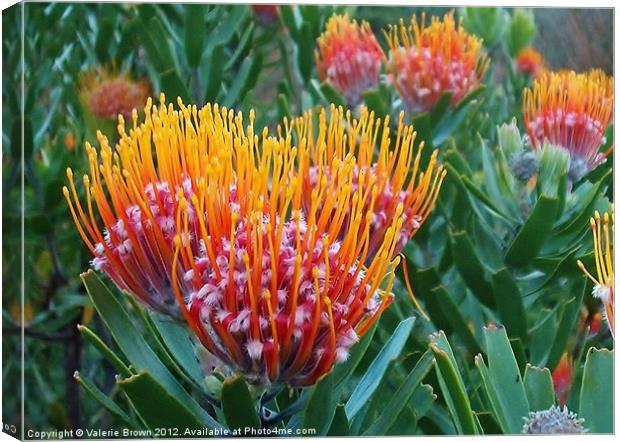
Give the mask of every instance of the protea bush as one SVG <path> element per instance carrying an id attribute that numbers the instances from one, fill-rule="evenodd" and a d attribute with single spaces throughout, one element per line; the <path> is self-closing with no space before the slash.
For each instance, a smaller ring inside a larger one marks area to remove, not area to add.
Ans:
<path id="1" fill-rule="evenodd" d="M 367 436 L 612 433 L 614 325 L 613 76 L 592 66 L 574 70 L 546 62 L 550 48 L 536 36 L 536 14 L 525 9 L 465 8 L 458 10 L 311 5 L 55 4 L 30 3 L 4 13 L 3 135 L 8 144 L 3 157 L 4 431 L 27 439 L 244 436 Z M 20 46 L 22 12 L 26 37 Z"/>

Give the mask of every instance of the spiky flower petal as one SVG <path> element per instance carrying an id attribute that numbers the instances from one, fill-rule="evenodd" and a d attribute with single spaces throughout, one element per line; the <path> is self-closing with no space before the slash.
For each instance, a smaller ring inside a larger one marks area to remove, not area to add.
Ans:
<path id="1" fill-rule="evenodd" d="M 546 410 L 530 412 L 528 416 L 524 418 L 525 422 L 521 434 L 582 434 L 588 431 L 583 427 L 584 419 L 578 418 L 576 414 L 570 411 L 565 407 L 561 408 L 555 405 Z"/>
<path id="2" fill-rule="evenodd" d="M 586 269 L 583 263 L 580 261 L 576 262 L 582 271 L 594 284 L 592 295 L 596 298 L 600 299 L 604 307 L 604 315 L 608 323 L 612 336 L 614 335 L 614 280 L 613 257 L 614 215 L 613 204 L 609 213 L 604 213 L 602 217 L 597 210 L 594 217 L 590 219 L 590 224 L 593 235 L 595 263 L 596 267 L 596 277 Z"/>
<path id="3" fill-rule="evenodd" d="M 378 195 L 381 179 L 369 172 L 355 191 L 355 166 L 370 163 L 375 144 L 352 135 L 364 133 L 369 122 L 345 122 L 342 109 L 322 110 L 317 117 L 319 131 L 313 132 L 314 116 L 310 113 L 279 128 L 275 138 L 266 129 L 259 135 L 254 132 L 252 112 L 246 128 L 242 115 L 217 106 L 186 107 L 179 101 L 180 111 L 162 101 L 160 107 L 146 105 L 144 123 L 138 125 L 136 114 L 132 128 L 127 134 L 122 116 L 118 127 L 121 140 L 114 151 L 99 133 L 100 150 L 86 145 L 92 170 L 84 178 L 88 210 L 81 206 L 69 169 L 70 188 L 63 189 L 77 227 L 95 257 L 92 265 L 107 273 L 115 283 L 151 307 L 170 314 L 180 311 L 206 349 L 228 366 L 257 382 L 279 382 L 295 385 L 311 385 L 348 357 L 349 350 L 392 302 L 391 288 L 399 258 L 393 259 L 403 225 L 404 203 L 399 201 L 370 259 L 363 258 L 370 246 L 372 213 L 365 211 L 368 195 Z M 325 171 L 330 167 L 339 171 L 329 182 L 322 177 L 311 191 L 310 207 L 305 206 L 306 179 L 311 170 Z M 101 222 L 94 217 L 94 206 L 100 214 Z"/>
<path id="4" fill-rule="evenodd" d="M 150 86 L 148 80 L 133 81 L 127 73 L 120 74 L 100 68 L 86 72 L 80 79 L 80 90 L 82 98 L 86 106 L 93 115 L 100 118 L 116 119 L 120 114 L 127 118 L 131 116 L 133 109 L 142 109 L 150 92 Z"/>
<path id="5" fill-rule="evenodd" d="M 321 79 L 329 84 L 345 98 L 350 106 L 355 106 L 361 102 L 363 93 L 370 89 L 374 88 L 378 85 L 381 66 L 384 59 L 383 52 L 367 22 L 358 23 L 354 20 L 350 20 L 348 16 L 335 14 L 328 20 L 325 31 L 318 39 L 318 48 L 315 52 L 317 69 Z"/>
<path id="6" fill-rule="evenodd" d="M 524 121 L 533 147 L 539 150 L 546 140 L 569 151 L 571 158 L 571 167 L 575 172 L 573 178 L 577 179 L 603 162 L 609 151 L 599 154 L 599 149 L 605 142 L 604 133 L 611 119 L 613 111 L 613 78 L 609 77 L 599 70 L 593 70 L 587 73 L 578 74 L 573 71 L 545 72 L 536 79 L 532 87 L 524 90 L 523 111 Z"/>
<path id="7" fill-rule="evenodd" d="M 443 93 L 450 92 L 452 105 L 456 104 L 480 83 L 483 74 L 489 62 L 483 52 L 481 39 L 467 33 L 460 22 L 456 23 L 452 11 L 442 18 L 432 17 L 429 27 L 425 25 L 425 18 L 423 14 L 420 24 L 415 14 L 412 18 L 410 25 L 406 27 L 402 19 L 398 26 L 391 26 L 387 35 L 390 48 L 387 65 L 390 81 L 401 96 L 409 111 L 414 114 L 432 109 Z"/>

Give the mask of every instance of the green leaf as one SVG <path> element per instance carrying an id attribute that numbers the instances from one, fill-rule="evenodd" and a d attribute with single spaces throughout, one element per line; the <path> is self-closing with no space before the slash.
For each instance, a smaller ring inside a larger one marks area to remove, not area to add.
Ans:
<path id="1" fill-rule="evenodd" d="M 152 313 L 151 318 L 167 349 L 177 362 L 181 369 L 183 370 L 199 385 L 203 384 L 204 375 L 203 370 L 195 354 L 188 329 L 185 323 L 171 320 Z"/>
<path id="2" fill-rule="evenodd" d="M 210 48 L 227 43 L 233 36 L 238 29 L 239 29 L 243 19 L 246 14 L 248 9 L 246 5 L 235 5 L 230 7 L 230 11 L 228 13 L 219 23 L 213 31 L 208 34 L 208 48 Z M 218 61 L 223 64 L 223 59 Z"/>
<path id="3" fill-rule="evenodd" d="M 205 101 L 213 103 L 216 100 L 222 85 L 223 70 L 221 61 L 224 56 L 224 50 L 222 45 L 216 45 L 212 47 L 207 55 L 208 60 L 208 64 L 206 76 L 206 80 Z"/>
<path id="4" fill-rule="evenodd" d="M 83 325 L 78 325 L 78 331 L 106 358 L 118 372 L 120 374 L 127 377 L 133 374 L 123 361 L 102 341 L 100 337 L 93 332 L 87 327 Z"/>
<path id="5" fill-rule="evenodd" d="M 388 109 L 389 103 L 386 102 L 379 89 L 373 89 L 366 91 L 363 95 L 364 101 L 369 110 L 375 112 L 375 117 L 379 117 L 383 119 L 389 114 Z"/>
<path id="6" fill-rule="evenodd" d="M 255 399 L 251 395 L 248 385 L 245 380 L 241 375 L 236 375 L 225 380 L 223 384 L 221 400 L 222 404 L 222 409 L 229 429 L 243 428 L 247 427 L 256 428 L 260 428 L 261 424 Z"/>
<path id="7" fill-rule="evenodd" d="M 472 353 L 476 353 L 480 351 L 480 347 L 465 318 L 461 312 L 453 297 L 448 293 L 447 289 L 444 285 L 440 285 L 432 290 L 430 296 L 434 298 L 442 311 L 444 316 L 448 318 L 454 331 L 461 339 L 467 348 Z"/>
<path id="8" fill-rule="evenodd" d="M 189 91 L 185 83 L 179 76 L 178 72 L 174 69 L 170 69 L 160 74 L 160 86 L 161 90 L 166 96 L 169 101 L 176 103 L 178 97 L 180 97 L 186 105 L 190 102 L 190 96 Z"/>
<path id="9" fill-rule="evenodd" d="M 478 434 L 473 413 L 463 380 L 459 372 L 459 369 L 455 357 L 443 331 L 437 333 L 432 335 L 429 346 L 435 357 L 436 365 L 436 371 L 440 387 L 451 414 L 454 423 L 457 429 L 458 434 Z"/>
<path id="10" fill-rule="evenodd" d="M 326 435 L 330 427 L 336 411 L 336 399 L 333 394 L 334 393 L 333 384 L 333 374 L 329 374 L 316 385 L 312 387 L 308 401 L 303 412 L 302 428 L 315 428 L 317 437 Z"/>
<path id="11" fill-rule="evenodd" d="M 132 406 L 140 418 L 149 429 L 153 430 L 157 428 L 175 428 L 182 432 L 188 429 L 198 430 L 204 428 L 204 424 L 185 404 L 174 397 L 146 371 L 117 382 L 126 394 Z"/>
<path id="12" fill-rule="evenodd" d="M 315 42 L 312 36 L 311 28 L 309 23 L 303 22 L 299 29 L 299 37 L 297 40 L 298 47 L 297 48 L 297 60 L 301 77 L 305 83 L 309 81 L 314 63 L 314 46 Z"/>
<path id="13" fill-rule="evenodd" d="M 452 95 L 451 91 L 447 91 L 442 93 L 437 102 L 433 108 L 430 112 L 430 117 L 433 127 L 436 127 L 437 125 L 444 116 L 448 110 L 451 101 Z"/>
<path id="14" fill-rule="evenodd" d="M 551 373 L 548 368 L 540 368 L 527 364 L 524 379 L 524 385 L 529 405 L 529 410 L 533 412 L 541 410 L 546 410 L 555 404 L 555 393 Z"/>
<path id="15" fill-rule="evenodd" d="M 193 4 L 184 4 L 185 16 L 184 30 L 185 44 L 185 52 L 189 65 L 196 68 L 200 63 L 200 61 L 207 38 L 206 31 L 207 29 L 205 21 L 205 5 Z"/>
<path id="16" fill-rule="evenodd" d="M 390 362 L 399 356 L 412 330 L 415 318 L 411 317 L 402 321 L 375 358 L 351 395 L 345 406 L 345 411 L 350 421 L 357 414 L 370 398 L 379 385 L 384 374 Z"/>
<path id="17" fill-rule="evenodd" d="M 508 336 L 520 338 L 523 342 L 527 342 L 527 331 L 526 314 L 521 294 L 517 285 L 512 275 L 506 268 L 502 268 L 497 272 L 492 275 L 492 285 L 495 298 L 495 303 L 501 319 L 508 332 Z"/>
<path id="18" fill-rule="evenodd" d="M 613 383 L 614 373 L 614 354 L 613 350 L 590 348 L 587 353 L 584 369 L 582 385 L 580 394 L 579 417 L 585 419 L 584 427 L 588 429 L 590 433 L 613 433 L 614 429 L 614 387 Z"/>
<path id="19" fill-rule="evenodd" d="M 335 366 L 333 371 L 334 379 L 334 387 L 336 391 L 340 391 L 343 388 L 347 381 L 353 373 L 362 359 L 372 341 L 372 339 L 378 326 L 378 322 L 375 322 L 358 343 L 351 350 L 348 359 L 344 362 Z"/>
<path id="20" fill-rule="evenodd" d="M 327 101 L 331 104 L 345 108 L 347 107 L 346 101 L 332 86 L 325 82 L 322 82 L 319 88 L 322 93 Z"/>
<path id="21" fill-rule="evenodd" d="M 252 86 L 256 81 L 258 72 L 262 64 L 262 54 L 256 54 L 245 59 L 235 77 L 230 87 L 222 104 L 225 106 L 229 107 L 242 100 L 245 94 Z"/>
<path id="22" fill-rule="evenodd" d="M 333 419 L 329 430 L 327 436 L 350 436 L 350 430 L 348 421 L 344 405 L 340 403 L 336 408 L 335 414 Z"/>
<path id="23" fill-rule="evenodd" d="M 434 360 L 431 353 L 427 350 L 419 360 L 378 417 L 364 433 L 363 436 L 381 435 L 386 434 L 389 429 L 397 419 L 399 414 L 413 396 L 414 392 L 433 365 Z"/>
<path id="24" fill-rule="evenodd" d="M 560 360 L 562 355 L 566 350 L 566 346 L 569 338 L 577 325 L 580 311 L 585 294 L 586 284 L 585 278 L 578 278 L 571 287 L 569 293 L 576 296 L 566 303 L 551 347 L 546 365 L 550 370 L 554 370 Z"/>
<path id="25" fill-rule="evenodd" d="M 94 271 L 90 270 L 80 276 L 97 311 L 119 347 L 136 370 L 148 370 L 150 376 L 162 385 L 170 395 L 180 402 L 186 405 L 207 425 L 213 428 L 220 428 L 219 424 L 204 410 L 197 403 L 180 385 L 146 342 L 121 304 L 102 282 Z"/>
<path id="26" fill-rule="evenodd" d="M 506 333 L 504 327 L 484 328 L 486 342 L 486 350 L 488 361 L 488 369 L 481 358 L 477 358 L 476 363 L 480 371 L 487 394 L 491 400 L 496 418 L 505 433 L 512 434 L 520 433 L 523 423 L 523 418 L 529 413 L 529 406 L 521 375 Z"/>
<path id="27" fill-rule="evenodd" d="M 108 411 L 122 420 L 124 424 L 131 428 L 135 428 L 136 424 L 111 398 L 106 395 L 94 384 L 89 379 L 82 377 L 77 371 L 74 375 L 74 377 L 79 384 L 83 387 L 85 391 L 104 407 Z"/>
<path id="28" fill-rule="evenodd" d="M 494 300 L 493 289 L 487 280 L 485 267 L 480 259 L 468 234 L 465 230 L 457 232 L 450 232 L 450 236 L 452 243 L 452 248 L 458 252 L 454 254 L 454 261 L 458 270 L 466 284 L 480 302 L 490 307 L 494 307 Z"/>
<path id="29" fill-rule="evenodd" d="M 542 195 L 538 200 L 534 208 L 514 239 L 507 252 L 505 259 L 508 264 L 519 267 L 524 266 L 531 262 L 537 255 L 551 231 L 553 225 L 557 217 L 558 199 Z"/>

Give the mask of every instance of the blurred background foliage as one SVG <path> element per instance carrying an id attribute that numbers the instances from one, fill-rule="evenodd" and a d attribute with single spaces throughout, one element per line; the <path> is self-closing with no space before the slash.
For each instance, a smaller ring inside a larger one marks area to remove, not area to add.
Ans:
<path id="1" fill-rule="evenodd" d="M 415 289 L 432 321 L 406 319 L 415 314 L 401 282 L 396 284 L 397 302 L 383 315 L 372 340 L 360 345 L 358 362 L 342 380 L 329 407 L 312 400 L 313 391 L 325 393 L 325 389 L 279 393 L 280 407 L 307 399 L 305 413 L 283 417 L 282 426 L 313 422 L 311 412 L 330 413 L 326 434 L 436 434 L 513 432 L 527 411 L 557 402 L 554 390 L 545 398 L 528 396 L 530 383 L 514 394 L 526 401 L 498 411 L 495 382 L 501 384 L 506 374 L 491 354 L 516 362 L 519 377 L 547 382 L 566 352 L 572 369 L 569 409 L 578 411 L 586 355 L 595 362 L 604 357 L 586 350 L 591 346 L 612 348 L 611 338 L 604 328 L 589 332 L 598 305 L 575 263 L 577 258 L 592 263 L 588 219 L 596 208 L 606 211 L 611 197 L 611 160 L 571 188 L 557 176 L 535 190 L 513 180 L 497 126 L 521 118 L 521 91 L 532 79 L 514 69 L 517 50 L 533 43 L 550 67 L 584 70 L 596 66 L 612 71 L 612 10 L 469 8 L 457 10 L 469 31 L 483 37 L 492 62 L 481 88 L 445 119 L 441 111 L 413 117 L 419 138 L 438 148 L 450 174 L 431 218 L 404 251 Z M 387 49 L 381 30 L 418 12 L 441 16 L 447 8 L 324 6 L 282 6 L 275 17 L 258 14 L 246 5 L 24 3 L 24 40 L 20 39 L 22 5 L 3 10 L 3 251 L 3 422 L 19 423 L 20 332 L 24 329 L 25 428 L 48 429 L 142 426 L 129 402 L 131 391 L 115 381 L 122 365 L 114 365 L 101 349 L 108 348 L 121 355 L 126 350 L 94 310 L 92 292 L 89 298 L 78 275 L 89 266 L 89 255 L 73 226 L 62 197 L 66 166 L 82 172 L 87 167 L 82 145 L 100 130 L 113 140 L 116 121 L 92 115 L 79 87 L 88 71 L 104 66 L 108 71 L 127 72 L 134 80 L 147 79 L 153 97 L 164 91 L 170 101 L 179 96 L 186 103 L 216 102 L 243 111 L 256 109 L 256 127 L 270 126 L 312 107 L 344 100 L 319 80 L 314 64 L 316 40 L 333 12 L 343 12 L 369 22 L 382 46 Z M 118 296 L 127 315 L 171 371 L 166 348 L 141 308 Z M 398 114 L 394 92 L 382 87 L 364 99 L 379 114 Z M 213 417 L 217 412 L 183 377 L 182 383 Z M 203 390 L 222 393 L 219 381 L 199 379 Z M 21 302 L 21 247 L 24 251 L 23 312 Z M 483 359 L 475 354 L 485 353 L 491 374 L 486 378 Z M 237 384 L 229 380 L 225 387 L 238 395 Z M 21 74 L 24 78 L 24 97 L 20 97 Z M 431 370 L 430 351 L 435 358 L 436 370 Z M 401 400 L 395 408 L 391 401 L 394 394 Z M 505 329 L 485 326 L 502 323 Z"/>

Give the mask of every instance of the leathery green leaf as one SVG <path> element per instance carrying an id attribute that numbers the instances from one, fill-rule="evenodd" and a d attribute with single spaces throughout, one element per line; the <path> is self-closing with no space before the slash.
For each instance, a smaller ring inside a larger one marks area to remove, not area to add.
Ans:
<path id="1" fill-rule="evenodd" d="M 612 433 L 614 430 L 614 396 L 613 375 L 614 377 L 613 362 L 614 354 L 613 350 L 590 348 L 587 352 L 580 395 L 579 408 L 579 417 L 585 419 L 584 427 L 588 429 L 590 433 Z"/>
<path id="2" fill-rule="evenodd" d="M 527 364 L 524 379 L 524 386 L 527 395 L 530 411 L 536 411 L 548 409 L 555 404 L 555 393 L 551 373 L 547 367 L 541 368 Z"/>
<path id="3" fill-rule="evenodd" d="M 415 318 L 411 317 L 402 321 L 371 364 L 366 372 L 351 395 L 345 406 L 345 410 L 350 421 L 357 414 L 370 398 L 379 385 L 388 366 L 391 361 L 398 357 L 404 346 L 412 330 Z"/>
<path id="4" fill-rule="evenodd" d="M 258 409 L 256 401 L 251 395 L 248 384 L 241 375 L 236 375 L 225 380 L 222 387 L 221 403 L 226 422 L 229 429 L 243 428 L 247 427 L 256 428 L 260 428 L 261 423 L 258 413 Z"/>
<path id="5" fill-rule="evenodd" d="M 175 428 L 180 431 L 204 429 L 205 424 L 193 413 L 187 408 L 185 404 L 169 394 L 167 390 L 146 371 L 142 371 L 138 374 L 117 382 L 126 394 L 132 406 L 140 418 L 149 429 L 153 430 L 157 428 Z"/>
<path id="6" fill-rule="evenodd" d="M 435 357 L 437 375 L 442 393 L 449 408 L 452 419 L 459 434 L 478 434 L 478 432 L 469 398 L 454 355 L 443 331 L 437 333 L 432 335 L 429 346 Z"/>
<path id="7" fill-rule="evenodd" d="M 513 277 L 507 269 L 503 268 L 492 275 L 492 284 L 495 297 L 495 305 L 496 305 L 503 323 L 507 330 L 508 336 L 520 338 L 525 343 L 527 339 L 527 330 L 526 315 L 520 291 Z"/>
<path id="8" fill-rule="evenodd" d="M 309 398 L 303 413 L 302 428 L 315 428 L 317 436 L 324 436 L 329 430 L 336 411 L 336 406 L 335 399 L 333 395 L 334 390 L 333 385 L 333 374 L 329 374 L 313 387 Z"/>

